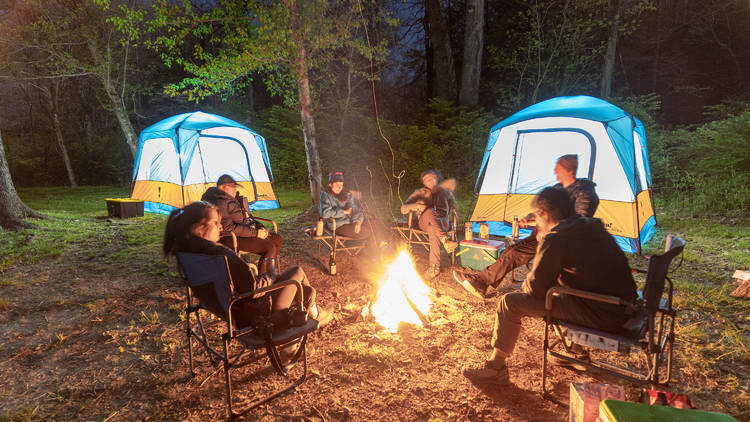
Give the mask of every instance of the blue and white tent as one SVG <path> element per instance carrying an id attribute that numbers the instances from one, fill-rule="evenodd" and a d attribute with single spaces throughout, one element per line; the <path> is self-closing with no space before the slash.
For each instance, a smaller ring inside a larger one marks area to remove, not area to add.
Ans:
<path id="1" fill-rule="evenodd" d="M 229 174 L 242 185 L 238 191 L 249 199 L 251 210 L 273 209 L 279 207 L 272 185 L 272 173 L 265 140 L 262 136 L 241 124 L 221 116 L 200 112 L 191 112 L 170 117 L 146 128 L 140 134 L 134 168 L 132 198 L 144 200 L 144 211 L 169 214 L 174 208 L 179 208 L 198 200 L 209 187 L 214 186 L 221 174 Z"/>
<path id="2" fill-rule="evenodd" d="M 642 244 L 652 238 L 656 223 L 650 191 L 652 181 L 644 127 L 640 121 L 622 109 L 601 99 L 587 96 L 570 96 L 553 98 L 528 107 L 503 120 L 491 129 L 475 188 L 479 197 L 470 221 L 489 222 L 490 233 L 497 235 L 508 235 L 514 216 L 523 217 L 531 211 L 530 203 L 533 196 L 543 188 L 557 183 L 552 171 L 557 159 L 564 154 L 578 154 L 579 165 L 576 177 L 590 179 L 597 184 L 596 190 L 601 202 L 594 217 L 600 218 L 625 252 L 640 252 Z"/>

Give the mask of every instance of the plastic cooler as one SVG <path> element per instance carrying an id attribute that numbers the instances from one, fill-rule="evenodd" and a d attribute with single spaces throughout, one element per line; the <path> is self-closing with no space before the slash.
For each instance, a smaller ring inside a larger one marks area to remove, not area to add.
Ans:
<path id="1" fill-rule="evenodd" d="M 107 198 L 105 200 L 107 205 L 108 217 L 119 218 L 143 217 L 144 213 L 144 202 L 143 200 L 127 198 Z"/>
<path id="2" fill-rule="evenodd" d="M 472 240 L 463 240 L 459 242 L 459 248 L 455 255 L 460 259 L 461 266 L 465 268 L 471 268 L 475 270 L 480 271 L 495 262 L 499 255 L 505 247 L 505 243 L 497 240 L 490 240 L 474 239 Z"/>
<path id="3" fill-rule="evenodd" d="M 736 419 L 726 414 L 688 409 L 681 409 L 657 405 L 651 406 L 646 404 L 620 401 L 616 400 L 602 400 L 599 409 L 599 416 L 603 422 L 665 422 L 669 421 L 682 422 L 736 422 Z"/>

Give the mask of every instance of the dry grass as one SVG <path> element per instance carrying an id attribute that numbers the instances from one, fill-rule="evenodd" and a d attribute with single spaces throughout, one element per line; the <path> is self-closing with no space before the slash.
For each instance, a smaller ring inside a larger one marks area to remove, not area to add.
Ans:
<path id="1" fill-rule="evenodd" d="M 5 236 L 0 241 L 0 251 L 10 251 L 0 266 L 0 339 L 0 378 L 0 420 L 212 420 L 224 415 L 223 376 L 199 353 L 197 377 L 189 379 L 183 327 L 183 288 L 173 269 L 161 259 L 158 248 L 164 218 L 155 216 L 123 221 L 109 221 L 97 211 L 78 210 L 66 218 L 38 223 L 41 229 Z M 405 327 L 394 335 L 358 317 L 356 311 L 366 304 L 375 288 L 367 273 L 372 264 L 343 256 L 338 262 L 340 276 L 327 276 L 316 259 L 313 245 L 294 227 L 298 222 L 283 224 L 285 266 L 295 263 L 303 267 L 319 291 L 321 305 L 336 310 L 334 323 L 311 336 L 309 380 L 295 391 L 247 415 L 248 420 L 567 420 L 567 409 L 540 397 L 542 322 L 525 320 L 523 333 L 511 362 L 511 383 L 502 387 L 474 385 L 460 374 L 463 365 L 480 363 L 488 351 L 495 301 L 479 302 L 461 291 L 446 273 L 440 276 L 437 286 L 440 294 L 430 315 L 433 325 L 427 329 Z M 669 216 L 662 218 L 660 235 L 668 230 L 682 234 L 689 241 L 685 261 L 676 275 L 681 310 L 678 326 L 677 368 L 672 389 L 690 394 L 699 408 L 730 413 L 742 420 L 750 419 L 748 388 L 748 302 L 728 298 L 730 269 L 749 264 L 738 250 L 748 249 L 750 223 L 726 221 L 704 229 L 705 221 L 683 221 Z M 615 381 L 553 367 L 552 384 L 556 397 L 566 403 L 569 381 Z M 239 378 L 270 386 L 281 384 L 279 378 L 265 370 L 254 376 L 252 367 L 241 371 Z M 238 393 L 249 396 L 251 387 L 241 387 Z M 427 256 L 419 255 L 418 267 L 423 268 Z M 628 394 L 635 398 L 639 390 L 629 387 Z M 643 258 L 634 257 L 634 264 L 644 266 Z"/>

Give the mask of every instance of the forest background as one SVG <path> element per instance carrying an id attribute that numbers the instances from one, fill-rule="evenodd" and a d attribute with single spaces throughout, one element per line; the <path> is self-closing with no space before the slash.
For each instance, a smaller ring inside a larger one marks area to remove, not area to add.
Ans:
<path id="1" fill-rule="evenodd" d="M 688 214 L 746 215 L 750 204 L 750 1 L 733 0 L 504 0 L 280 1 L 2 0 L 0 8 L 0 137 L 14 186 L 129 185 L 139 130 L 174 114 L 198 110 L 223 115 L 255 129 L 267 139 L 276 185 L 291 189 L 309 189 L 314 199 L 328 170 L 343 169 L 360 190 L 382 193 L 401 184 L 401 193 L 411 191 L 424 168 L 436 168 L 458 179 L 461 194 L 471 192 L 491 126 L 522 108 L 553 96 L 587 94 L 607 99 L 642 120 L 646 126 L 657 204 L 675 207 Z"/>

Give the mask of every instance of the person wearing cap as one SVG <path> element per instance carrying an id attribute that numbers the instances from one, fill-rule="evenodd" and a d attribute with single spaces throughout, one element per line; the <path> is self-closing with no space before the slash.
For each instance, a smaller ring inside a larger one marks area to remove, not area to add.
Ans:
<path id="1" fill-rule="evenodd" d="M 480 298 L 486 298 L 490 286 L 496 288 L 500 285 L 507 273 L 518 267 L 529 263 L 536 254 L 539 243 L 537 239 L 537 230 L 535 229 L 530 235 L 505 249 L 494 263 L 478 273 L 472 274 L 459 270 L 453 270 L 454 279 L 472 294 Z M 575 178 L 578 166 L 578 156 L 574 154 L 568 154 L 559 157 L 554 168 L 554 174 L 559 183 L 554 186 L 563 188 L 567 190 L 574 204 L 575 213 L 584 217 L 593 217 L 599 203 L 599 199 L 595 191 L 596 184 L 587 178 Z M 533 213 L 523 217 L 520 221 L 521 227 L 525 227 L 535 219 Z"/>
<path id="2" fill-rule="evenodd" d="M 424 171 L 421 175 L 422 187 L 414 191 L 404 202 L 401 208 L 401 213 L 417 212 L 419 216 L 418 226 L 420 230 L 427 232 L 429 237 L 429 267 L 425 274 L 426 279 L 432 279 L 440 273 L 440 247 L 441 243 L 449 255 L 457 247 L 457 243 L 449 238 L 446 232 L 449 228 L 450 210 L 457 208 L 453 192 L 456 186 L 455 179 L 442 180 L 442 175 L 436 170 L 430 169 Z"/>
<path id="3" fill-rule="evenodd" d="M 260 222 L 253 219 L 252 215 L 248 212 L 246 217 L 245 211 L 238 194 L 237 187 L 242 187 L 232 176 L 225 174 L 219 177 L 216 187 L 209 188 L 200 199 L 213 204 L 217 207 L 221 219 L 222 235 L 219 242 L 231 248 L 233 247 L 232 232 L 237 237 L 237 250 L 258 254 L 260 258 L 257 265 L 259 273 L 268 273 L 274 275 L 278 273 L 277 260 L 283 241 L 282 237 L 275 233 L 270 233 Z"/>

